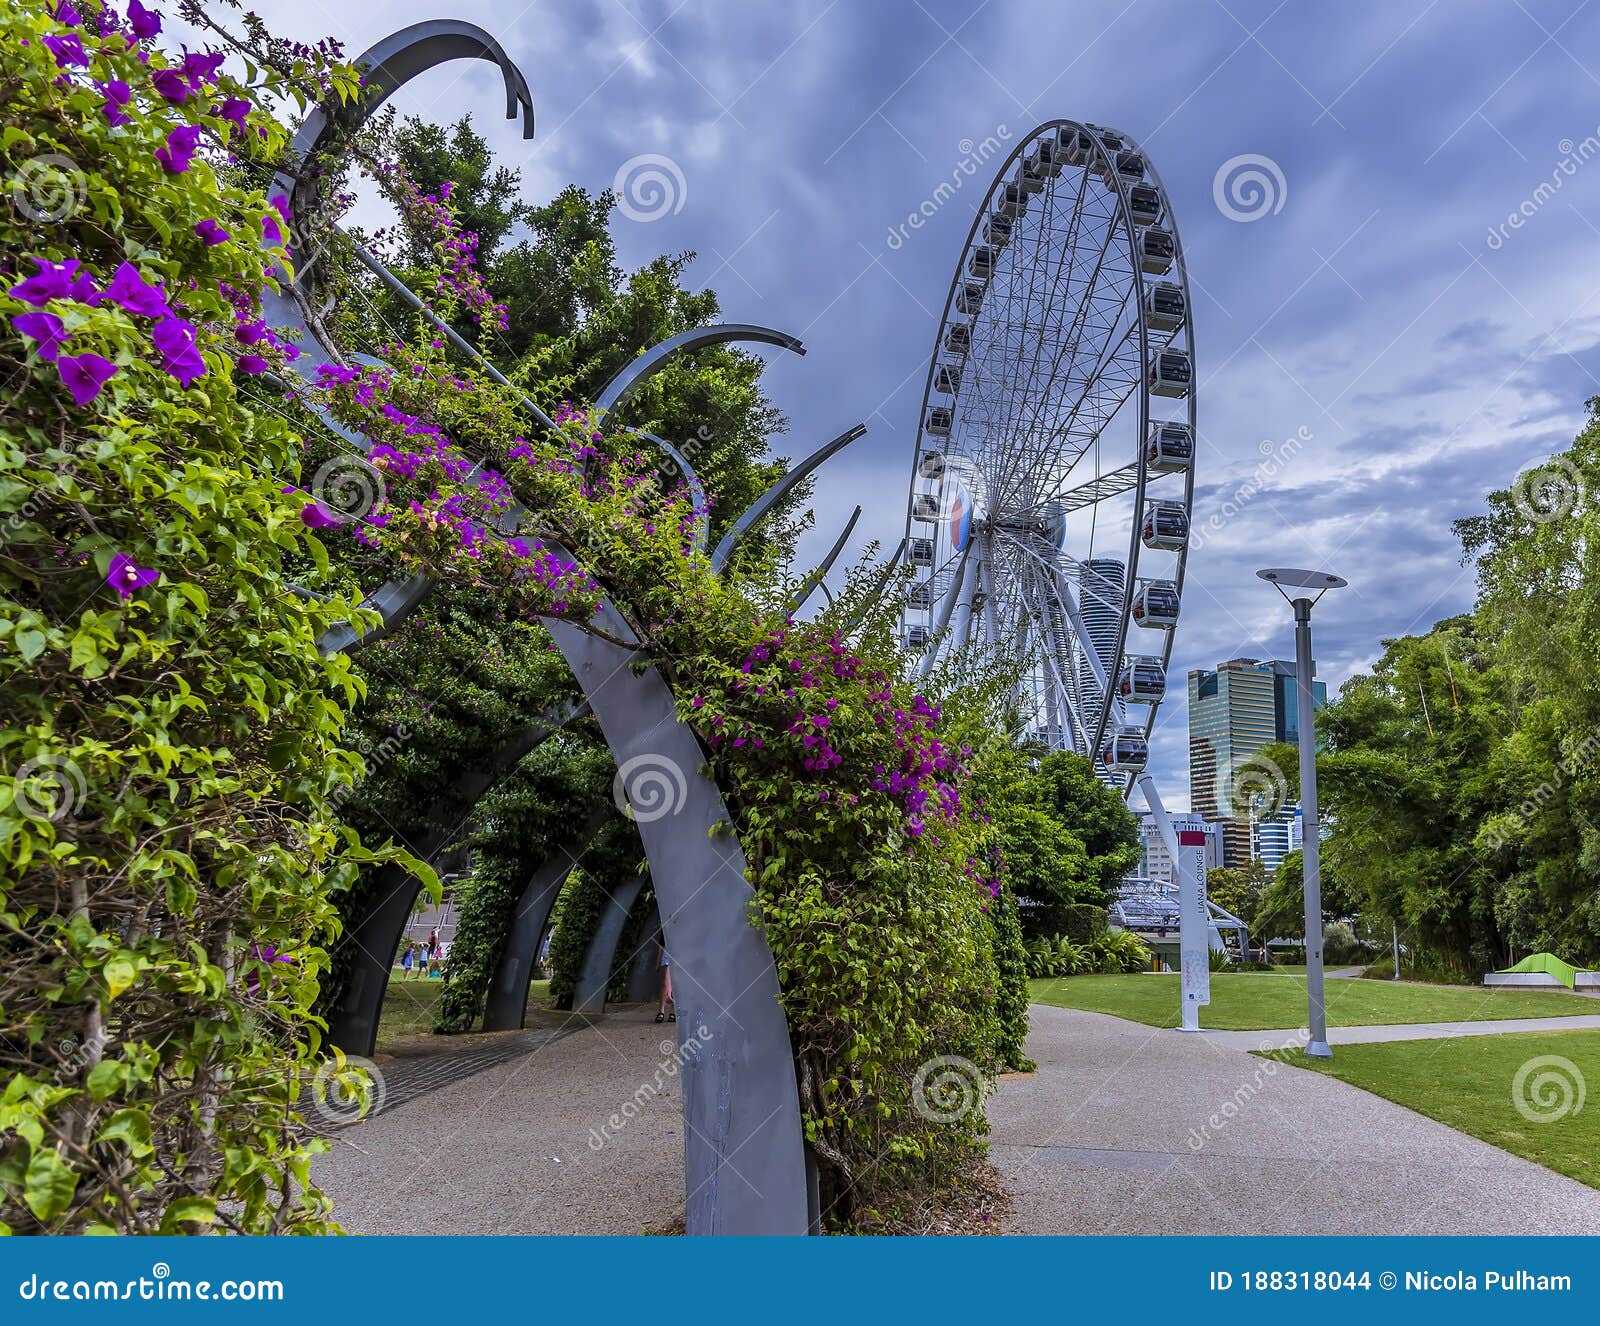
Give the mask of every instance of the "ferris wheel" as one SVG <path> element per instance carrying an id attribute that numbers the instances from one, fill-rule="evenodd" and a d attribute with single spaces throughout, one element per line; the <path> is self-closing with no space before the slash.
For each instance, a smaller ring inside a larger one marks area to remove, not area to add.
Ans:
<path id="1" fill-rule="evenodd" d="M 971 227 L 949 291 L 927 376 L 910 487 L 904 557 L 916 571 L 906 608 L 905 643 L 929 670 L 939 656 L 975 647 L 1022 663 L 1015 699 L 1029 735 L 1053 749 L 1085 753 L 1128 792 L 1147 762 L 1149 738 L 1162 699 L 1184 579 L 1196 445 L 1196 401 L 1189 290 L 1181 245 L 1167 196 L 1152 165 L 1130 136 L 1098 126 L 1059 119 L 1036 128 L 1004 162 Z"/>

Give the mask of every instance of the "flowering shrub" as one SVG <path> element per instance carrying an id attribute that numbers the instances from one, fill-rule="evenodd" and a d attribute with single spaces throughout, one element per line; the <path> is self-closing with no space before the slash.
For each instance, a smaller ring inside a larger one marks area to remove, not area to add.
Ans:
<path id="1" fill-rule="evenodd" d="M 340 741 L 344 710 L 359 688 L 345 660 L 318 656 L 315 638 L 351 613 L 349 598 L 304 602 L 291 592 L 286 566 L 324 557 L 317 535 L 282 488 L 299 469 L 299 439 L 281 418 L 243 406 L 238 388 L 289 352 L 259 321 L 256 295 L 286 262 L 278 207 L 223 160 L 246 137 L 266 153 L 283 147 L 284 131 L 254 106 L 270 75 L 248 89 L 221 71 L 215 52 L 160 53 L 158 15 L 133 2 L 125 9 L 8 7 L 0 16 L 4 124 L 0 161 L 14 204 L 0 212 L 0 360 L 9 385 L 0 445 L 0 1001 L 7 1036 L 0 1043 L 0 1221 L 16 1230 L 326 1229 L 327 1202 L 309 1185 L 306 1074 L 318 1037 L 309 1012 L 325 957 L 308 939 L 331 921 L 328 893 L 374 857 L 340 824 L 332 803 L 362 767 Z"/>

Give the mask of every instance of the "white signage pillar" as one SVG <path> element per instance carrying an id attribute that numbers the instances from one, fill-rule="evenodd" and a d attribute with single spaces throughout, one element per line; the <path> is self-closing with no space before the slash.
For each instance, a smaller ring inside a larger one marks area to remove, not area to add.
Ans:
<path id="1" fill-rule="evenodd" d="M 1205 833 L 1195 830 L 1180 830 L 1177 834 L 1179 850 L 1173 866 L 1180 907 L 1181 1031 L 1200 1031 L 1198 1008 L 1210 1002 L 1209 934 L 1210 926 L 1206 897 Z"/>

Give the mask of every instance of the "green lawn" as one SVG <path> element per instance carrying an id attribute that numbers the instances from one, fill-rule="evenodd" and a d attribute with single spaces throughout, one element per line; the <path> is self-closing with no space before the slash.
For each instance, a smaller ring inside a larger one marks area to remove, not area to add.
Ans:
<path id="1" fill-rule="evenodd" d="M 379 1049 L 396 1039 L 430 1034 L 434 1009 L 444 984 L 441 979 L 419 979 L 403 980 L 390 977 L 380 1015 Z M 549 981 L 543 980 L 530 983 L 530 1010 L 544 1007 L 548 994 Z"/>
<path id="2" fill-rule="evenodd" d="M 1333 1060 L 1307 1059 L 1298 1049 L 1273 1056 L 1294 1065 L 1334 1076 L 1593 1187 L 1600 1188 L 1600 1097 L 1584 1100 L 1590 1087 L 1600 1092 L 1600 1031 L 1581 1030 L 1464 1037 L 1451 1039 L 1335 1046 Z M 1520 1091 L 1516 1078 L 1528 1066 Z M 1553 1056 L 1559 1059 L 1540 1064 L 1533 1061 Z M 1529 1113 L 1517 1109 L 1519 1095 Z"/>
<path id="3" fill-rule="evenodd" d="M 1329 1025 L 1346 1026 L 1600 1014 L 1600 1001 L 1564 992 L 1495 990 L 1336 978 L 1325 983 Z M 1033 1002 L 1114 1015 L 1158 1027 L 1176 1027 L 1179 1019 L 1179 977 L 1175 974 L 1134 974 L 1130 975 L 1090 975 L 1031 981 L 1030 995 Z M 1212 973 L 1212 1003 L 1200 1010 L 1200 1026 L 1230 1031 L 1304 1026 L 1308 1012 L 1304 975 L 1270 973 Z"/>

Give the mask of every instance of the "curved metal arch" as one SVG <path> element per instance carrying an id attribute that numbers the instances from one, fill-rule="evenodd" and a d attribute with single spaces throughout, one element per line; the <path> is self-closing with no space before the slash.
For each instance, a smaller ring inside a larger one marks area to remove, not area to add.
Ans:
<path id="1" fill-rule="evenodd" d="M 773 957 L 763 932 L 749 920 L 755 892 L 746 877 L 747 861 L 731 826 L 721 791 L 706 771 L 698 738 L 677 716 L 674 694 L 654 667 L 635 673 L 633 652 L 617 642 L 634 639 L 630 626 L 607 600 L 596 615 L 609 640 L 563 620 L 545 620 L 597 717 L 626 788 L 629 771 L 675 770 L 683 782 L 672 813 L 637 819 L 662 916 L 664 938 L 673 958 L 680 1044 L 685 1045 L 683 1080 L 688 1231 L 692 1233 L 799 1234 L 809 1232 L 811 1199 L 792 1048 Z M 758 1194 L 739 1173 L 763 1176 Z"/>
<path id="2" fill-rule="evenodd" d="M 381 1011 L 394 958 L 422 887 L 421 881 L 402 867 L 391 865 L 380 868 L 373 879 L 373 896 L 361 914 L 353 918 L 336 946 L 349 951 L 352 957 L 346 982 L 327 1010 L 327 1041 L 351 1053 L 369 1057 L 374 1053 Z M 450 796 L 442 798 L 430 810 L 428 821 L 437 824 L 463 803 L 472 807 L 510 769 L 560 729 L 566 719 L 552 715 L 554 721 L 530 724 L 490 757 L 463 773 L 457 780 Z M 435 828 L 423 834 L 409 849 L 429 863 L 455 842 L 456 830 Z"/>
<path id="3" fill-rule="evenodd" d="M 596 617 L 616 639 L 607 642 L 570 623 L 547 619 L 547 625 L 590 703 L 620 769 L 639 757 L 670 760 L 687 777 L 683 803 L 670 824 L 657 819 L 640 825 L 688 1015 L 696 1036 L 684 1073 L 686 1220 L 689 1233 L 801 1234 L 812 1228 L 815 1174 L 808 1176 L 793 1058 L 771 950 L 748 914 L 753 895 L 720 791 L 704 773 L 698 739 L 678 720 L 671 691 L 655 669 L 634 673 L 630 628 L 608 601 Z M 371 1052 L 390 963 L 421 884 L 408 876 L 387 890 L 348 936 L 358 958 L 337 1017 L 330 1023 L 329 1043 Z M 493 39 L 472 25 L 446 22 L 416 25 L 374 46 L 362 59 L 384 67 L 382 97 L 431 65 L 464 55 L 494 59 L 506 72 L 509 104 L 531 106 L 525 84 Z M 803 353 L 799 339 L 761 327 L 732 324 L 682 333 L 653 348 L 609 383 L 604 402 L 612 408 L 680 349 L 733 340 L 761 340 Z M 326 351 L 308 328 L 292 291 L 264 295 L 267 316 Z M 386 630 L 416 607 L 394 582 L 376 593 Z M 304 180 L 280 176 L 301 215 L 315 202 L 321 178 L 309 172 Z M 330 125 L 321 109 L 308 116 L 295 141 L 303 152 L 317 147 Z M 474 802 L 495 775 L 475 769 L 456 790 Z M 737 1153 L 741 1170 L 763 1176 L 761 1193 L 730 1172 L 730 1158 Z M 315 376 L 312 365 L 298 364 L 301 377 Z M 362 103 L 366 115 L 382 96 Z"/>
<path id="4" fill-rule="evenodd" d="M 603 1014 L 614 960 L 629 915 L 643 889 L 649 873 L 641 870 L 609 891 L 600 922 L 589 943 L 574 994 L 573 1012 L 588 1015 Z"/>
<path id="5" fill-rule="evenodd" d="M 726 566 L 737 544 L 779 503 L 806 477 L 843 448 L 866 433 L 865 423 L 858 423 L 817 450 L 796 465 L 763 493 L 739 518 L 719 542 L 711 556 L 712 570 L 720 573 Z"/>
<path id="6" fill-rule="evenodd" d="M 799 610 L 822 583 L 843 550 L 862 513 L 862 506 L 856 505 L 844 528 L 819 566 L 809 573 L 787 605 L 787 610 L 791 615 Z"/>
<path id="7" fill-rule="evenodd" d="M 703 485 L 686 454 L 665 439 L 643 430 L 638 430 L 638 435 L 650 440 L 666 452 L 670 460 L 678 469 L 690 490 L 696 513 L 695 532 L 692 544 L 697 551 L 705 552 L 709 537 L 709 506 Z"/>
<path id="8" fill-rule="evenodd" d="M 756 324 L 718 324 L 686 330 L 658 343 L 641 353 L 612 378 L 600 392 L 595 402 L 596 414 L 603 416 L 615 409 L 676 354 L 710 345 L 735 341 L 771 344 L 804 355 L 806 350 L 798 337 Z"/>
<path id="9" fill-rule="evenodd" d="M 541 864 L 529 878 L 516 902 L 486 994 L 482 1027 L 484 1031 L 521 1030 L 525 1025 L 528 989 L 541 940 L 555 902 L 568 876 L 615 812 L 609 802 Z"/>
<path id="10" fill-rule="evenodd" d="M 418 23 L 388 34 L 352 62 L 364 71 L 364 94 L 360 100 L 334 109 L 332 113 L 320 105 L 311 109 L 292 141 L 291 151 L 296 160 L 305 161 L 324 148 L 332 131 L 358 129 L 402 86 L 432 68 L 457 59 L 484 59 L 498 66 L 505 81 L 506 119 L 514 119 L 521 108 L 524 140 L 534 137 L 534 112 L 530 89 L 521 71 L 494 37 L 477 25 L 457 19 L 436 19 Z M 288 188 L 292 215 L 313 208 L 321 188 L 320 176 L 310 175 L 302 179 L 280 174 L 279 181 Z"/>
<path id="11" fill-rule="evenodd" d="M 660 987 L 659 965 L 654 949 L 665 944 L 659 909 L 652 903 L 643 932 L 643 940 L 630 963 L 626 1001 L 632 1003 L 648 1002 L 657 998 Z"/>

